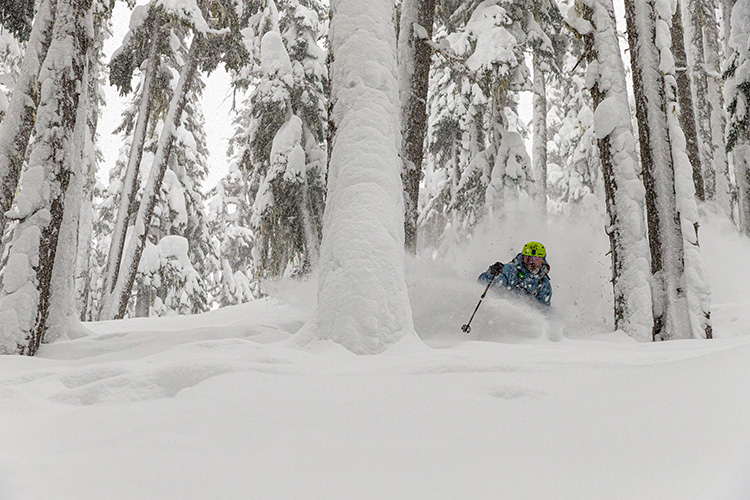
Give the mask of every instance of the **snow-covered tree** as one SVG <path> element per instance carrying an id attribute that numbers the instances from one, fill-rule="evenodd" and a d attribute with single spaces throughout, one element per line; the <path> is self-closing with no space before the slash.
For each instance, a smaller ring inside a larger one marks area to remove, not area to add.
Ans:
<path id="1" fill-rule="evenodd" d="M 719 24 L 717 18 L 717 0 L 703 0 L 704 5 L 703 16 L 705 67 L 708 78 L 707 83 L 707 98 L 710 108 L 710 125 L 711 129 L 713 170 L 715 171 L 715 200 L 720 211 L 730 217 L 733 211 L 732 193 L 734 189 L 729 171 L 729 165 L 726 151 L 725 130 L 726 125 L 722 87 L 721 67 L 724 56 L 722 50 Z"/>
<path id="2" fill-rule="evenodd" d="M 693 179 L 696 196 L 699 200 L 706 200 L 704 172 L 702 168 L 703 162 L 700 150 L 701 141 L 698 132 L 692 86 L 690 76 L 687 70 L 687 57 L 682 16 L 682 9 L 677 8 L 675 12 L 672 21 L 671 39 L 672 43 L 672 52 L 677 67 L 686 69 L 676 72 L 677 95 L 679 104 L 679 114 L 680 124 L 686 139 L 686 153 L 693 169 Z"/>
<path id="3" fill-rule="evenodd" d="M 209 227 L 213 238 L 216 257 L 211 271 L 212 295 L 214 302 L 221 307 L 243 303 L 258 297 L 260 293 L 258 282 L 255 278 L 252 252 L 254 245 L 254 235 L 250 227 L 250 207 L 252 203 L 247 175 L 231 162 L 228 172 L 209 193 Z"/>
<path id="4" fill-rule="evenodd" d="M 19 221 L 11 240 L 0 299 L 0 348 L 5 353 L 35 354 L 42 342 L 51 340 L 69 329 L 74 312 L 73 270 L 75 265 L 76 235 L 80 205 L 84 130 L 86 126 L 87 80 L 87 51 L 90 44 L 91 0 L 58 0 L 50 45 L 39 75 L 40 93 L 35 126 L 35 139 L 30 153 L 29 166 L 23 173 L 18 194 L 9 215 Z"/>
<path id="5" fill-rule="evenodd" d="M 562 50 L 562 43 L 560 35 L 562 24 L 560 13 L 557 6 L 547 0 L 534 2 L 527 22 L 528 44 L 532 51 L 533 97 L 532 134 L 532 172 L 535 186 L 533 193 L 537 212 L 541 217 L 546 218 L 547 210 L 548 188 L 547 184 L 548 174 L 548 125 L 547 121 L 548 109 L 547 81 L 552 73 L 557 71 L 556 64 L 559 54 Z"/>
<path id="6" fill-rule="evenodd" d="M 568 9 L 568 23 L 585 38 L 586 52 L 589 56 L 586 81 L 592 96 L 595 108 L 593 119 L 605 185 L 608 225 L 606 229 L 610 241 L 615 327 L 640 340 L 650 340 L 653 323 L 649 282 L 648 247 L 645 221 L 645 192 L 639 176 L 634 133 L 630 116 L 624 66 L 616 33 L 616 22 L 612 0 L 596 0 L 589 2 L 577 2 Z"/>
<path id="7" fill-rule="evenodd" d="M 715 171 L 712 133 L 711 128 L 711 104 L 708 100 L 708 83 L 709 77 L 706 66 L 704 48 L 705 44 L 704 25 L 705 11 L 707 6 L 705 0 L 680 0 L 680 4 L 684 26 L 687 57 L 687 65 L 693 87 L 693 98 L 695 106 L 696 127 L 700 153 L 701 170 L 704 178 L 704 193 L 697 191 L 700 201 L 713 200 L 715 193 Z"/>
<path id="8" fill-rule="evenodd" d="M 195 314 L 206 311 L 208 307 L 208 298 L 202 276 L 193 266 L 189 257 L 189 242 L 184 236 L 171 235 L 162 237 L 156 246 L 148 241 L 139 265 L 139 278 L 145 286 L 138 291 L 147 297 L 138 296 L 134 306 L 136 310 L 133 314 L 137 316 L 159 316 L 179 314 Z"/>
<path id="9" fill-rule="evenodd" d="M 9 105 L 12 92 L 20 73 L 20 69 L 23 56 L 23 44 L 0 25 L 0 119 L 1 121 Z"/>
<path id="10" fill-rule="evenodd" d="M 299 336 L 310 336 L 301 340 L 322 339 L 331 340 L 358 354 L 380 353 L 406 336 L 415 336 L 410 303 L 405 282 L 404 204 L 399 153 L 401 147 L 395 32 L 393 21 L 394 7 L 390 0 L 359 1 L 355 0 L 334 0 L 332 4 L 330 40 L 333 59 L 331 74 L 333 109 L 332 119 L 336 130 L 328 177 L 328 191 L 321 250 L 317 316 Z"/>
<path id="11" fill-rule="evenodd" d="M 637 119 L 639 124 L 640 148 L 646 199 L 652 280 L 652 302 L 654 319 L 653 338 L 659 340 L 711 336 L 708 307 L 708 290 L 703 280 L 697 236 L 698 223 L 691 169 L 685 150 L 685 140 L 677 118 L 674 58 L 671 53 L 669 31 L 675 5 L 664 2 L 626 0 L 626 16 L 630 45 Z"/>
<path id="12" fill-rule="evenodd" d="M 103 92 L 103 46 L 105 39 L 110 36 L 110 27 L 113 4 L 109 2 L 93 2 L 93 38 L 87 54 L 88 86 L 88 102 L 86 106 L 86 125 L 83 142 L 82 185 L 82 192 L 78 231 L 78 241 L 76 253 L 75 277 L 76 304 L 79 317 L 83 320 L 93 319 L 92 300 L 92 292 L 98 283 L 99 275 L 94 257 L 95 244 L 94 227 L 94 199 L 97 188 L 97 174 L 102 157 L 98 142 L 97 129 L 102 108 L 105 103 Z"/>
<path id="13" fill-rule="evenodd" d="M 416 253 L 417 244 L 418 210 L 420 183 L 423 172 L 424 147 L 427 130 L 427 102 L 431 61 L 431 49 L 427 42 L 432 38 L 436 0 L 404 0 L 401 11 L 398 46 L 399 68 L 399 78 L 401 109 L 403 179 L 405 191 L 405 243 L 409 252 Z"/>
<path id="14" fill-rule="evenodd" d="M 599 159 L 598 148 L 593 119 L 593 101 L 587 89 L 584 71 L 586 66 L 583 62 L 583 44 L 576 42 L 570 44 L 568 52 L 564 55 L 561 70 L 551 78 L 548 87 L 550 108 L 548 114 L 550 137 L 548 143 L 548 189 L 551 205 L 551 211 L 570 215 L 591 209 L 599 213 L 604 213 L 604 198 L 601 163 Z"/>
<path id="15" fill-rule="evenodd" d="M 131 17 L 134 21 L 119 50 L 113 56 L 111 66 L 111 81 L 124 93 L 129 91 L 134 70 L 141 68 L 141 80 L 138 84 L 131 107 L 125 111 L 123 122 L 115 132 L 122 131 L 129 137 L 123 146 L 128 149 L 127 161 L 123 163 L 121 157 L 116 164 L 114 174 L 115 185 L 110 184 L 113 200 L 108 206 L 116 207 L 106 266 L 104 270 L 104 295 L 111 293 L 119 276 L 129 220 L 134 210 L 140 169 L 150 124 L 153 134 L 164 105 L 168 100 L 168 94 L 161 94 L 157 100 L 157 89 L 163 92 L 169 87 L 170 72 L 162 65 L 161 55 L 170 50 L 168 18 L 164 10 L 155 5 L 143 5 L 135 8 Z"/>
<path id="16" fill-rule="evenodd" d="M 524 62 L 524 48 L 533 47 L 541 55 L 554 53 L 546 24 L 552 25 L 557 7 L 547 2 L 473 1 L 454 5 L 455 11 L 445 19 L 447 13 L 442 4 L 438 9 L 438 18 L 446 27 L 439 27 L 437 32 L 438 42 L 431 44 L 438 55 L 429 96 L 428 151 L 430 158 L 426 172 L 424 199 L 420 225 L 438 238 L 466 233 L 486 214 L 490 214 L 490 220 L 501 217 L 517 208 L 522 196 L 544 198 L 546 176 L 540 166 L 538 174 L 534 174 L 517 118 L 515 93 L 520 90 L 531 90 L 529 71 Z"/>
<path id="17" fill-rule="evenodd" d="M 39 2 L 33 24 L 24 53 L 21 70 L 13 90 L 12 97 L 0 123 L 0 205 L 3 211 L 9 209 L 17 189 L 20 174 L 34 126 L 39 100 L 39 75 L 51 41 L 57 0 L 44 0 Z M 27 20 L 25 16 L 17 17 L 21 13 L 12 9 L 7 12 L 8 20 L 4 6 L 3 11 L 4 26 L 15 23 L 17 29 L 23 31 Z M 5 231 L 7 217 L 0 217 L 0 241 Z"/>
<path id="18" fill-rule="evenodd" d="M 236 132 L 231 143 L 234 160 L 241 169 L 249 173 L 250 189 L 253 199 L 251 223 L 255 236 L 254 255 L 256 277 L 261 278 L 308 272 L 317 260 L 325 191 L 326 153 L 323 148 L 326 130 L 326 104 L 327 74 L 325 66 L 325 52 L 317 45 L 325 27 L 319 20 L 320 6 L 313 2 L 277 2 L 271 1 L 252 18 L 248 43 L 253 47 L 255 59 L 249 75 L 255 82 L 254 89 L 236 118 Z"/>
<path id="19" fill-rule="evenodd" d="M 199 69 L 211 72 L 221 61 L 228 65 L 240 64 L 237 47 L 239 41 L 237 34 L 239 30 L 237 5 L 231 0 L 202 5 L 208 11 L 204 12 L 198 9 L 185 10 L 172 3 L 163 3 L 171 16 L 176 16 L 191 33 L 189 48 L 180 58 L 181 65 L 178 79 L 171 96 L 147 180 L 133 227 L 133 233 L 126 246 L 117 280 L 104 300 L 103 317 L 122 317 L 126 312 L 141 258 L 165 177 L 178 145 L 188 138 L 184 113 L 190 102 L 190 95 L 197 78 L 196 74 Z M 211 13 L 207 18 L 203 15 Z"/>
<path id="20" fill-rule="evenodd" d="M 728 45 L 732 51 L 725 74 L 726 80 L 724 88 L 728 116 L 727 131 L 727 150 L 733 153 L 735 174 L 738 192 L 739 227 L 743 234 L 750 235 L 750 114 L 748 110 L 750 106 L 750 0 L 737 0 L 731 11 L 731 30 Z"/>
<path id="21" fill-rule="evenodd" d="M 30 38 L 35 11 L 35 0 L 5 0 L 0 6 L 0 25 L 19 41 L 26 41 Z"/>

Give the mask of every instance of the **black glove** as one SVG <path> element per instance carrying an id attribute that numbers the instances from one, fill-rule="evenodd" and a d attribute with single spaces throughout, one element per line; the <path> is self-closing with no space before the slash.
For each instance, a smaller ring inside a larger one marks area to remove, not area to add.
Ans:
<path id="1" fill-rule="evenodd" d="M 499 262 L 496 262 L 490 266 L 488 272 L 491 276 L 495 277 L 500 275 L 502 272 L 503 268 L 503 264 Z"/>

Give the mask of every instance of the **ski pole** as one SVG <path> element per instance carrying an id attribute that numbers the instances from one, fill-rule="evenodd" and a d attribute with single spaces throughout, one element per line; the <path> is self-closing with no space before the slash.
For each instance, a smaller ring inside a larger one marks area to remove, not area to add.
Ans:
<path id="1" fill-rule="evenodd" d="M 488 284 L 480 298 L 480 299 L 471 316 L 468 323 L 463 325 L 460 330 L 466 334 L 469 334 L 471 330 L 470 324 L 474 317 L 478 309 L 486 295 L 494 279 L 494 277 Z"/>

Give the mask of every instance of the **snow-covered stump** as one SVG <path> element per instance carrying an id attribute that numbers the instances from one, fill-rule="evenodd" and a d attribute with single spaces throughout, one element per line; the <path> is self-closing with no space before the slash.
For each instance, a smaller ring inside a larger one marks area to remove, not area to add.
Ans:
<path id="1" fill-rule="evenodd" d="M 400 135 L 398 87 L 396 75 L 396 44 L 393 20 L 393 3 L 389 0 L 338 0 L 332 2 L 331 44 L 334 60 L 332 71 L 333 118 L 337 131 L 333 145 L 328 182 L 328 194 L 321 248 L 317 319 L 315 336 L 320 339 L 331 340 L 358 354 L 380 353 L 407 335 L 415 335 L 410 304 L 405 280 L 404 207 L 399 155 Z"/>

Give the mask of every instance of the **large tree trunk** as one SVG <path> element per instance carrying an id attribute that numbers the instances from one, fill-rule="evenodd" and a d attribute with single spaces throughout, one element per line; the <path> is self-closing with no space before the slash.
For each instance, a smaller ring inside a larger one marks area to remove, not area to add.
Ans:
<path id="1" fill-rule="evenodd" d="M 653 340 L 664 340 L 686 337 L 690 331 L 688 319 L 687 290 L 684 273 L 684 252 L 682 231 L 676 205 L 675 174 L 666 114 L 667 110 L 664 81 L 660 69 L 660 55 L 656 46 L 656 19 L 654 0 L 625 0 L 626 17 L 629 40 L 637 119 L 639 124 L 640 146 L 643 179 L 646 190 L 646 201 L 649 241 L 651 260 L 653 312 L 654 317 Z"/>
<path id="2" fill-rule="evenodd" d="M 121 190 L 121 195 L 107 257 L 104 280 L 104 290 L 105 296 L 112 293 L 118 280 L 127 230 L 129 217 L 132 212 L 138 185 L 138 174 L 143 153 L 149 119 L 151 115 L 152 83 L 158 68 L 160 59 L 157 49 L 159 44 L 155 41 L 150 48 L 148 61 L 142 85 L 141 99 L 136 122 L 133 133 L 129 155 Z M 99 319 L 103 319 L 104 311 L 102 311 Z"/>
<path id="3" fill-rule="evenodd" d="M 685 49 L 684 32 L 681 11 L 678 7 L 673 16 L 671 33 L 673 53 L 676 67 L 676 79 L 679 105 L 680 109 L 679 120 L 686 139 L 686 148 L 693 172 L 692 176 L 696 195 L 700 200 L 705 200 L 704 176 L 701 167 L 700 143 L 697 132 L 695 113 L 690 80 L 687 68 L 687 55 Z"/>
<path id="4" fill-rule="evenodd" d="M 405 205 L 405 248 L 412 254 L 416 253 L 419 188 L 424 154 L 424 145 L 427 128 L 427 117 L 426 108 L 431 58 L 431 49 L 422 37 L 432 38 L 435 9 L 435 0 L 404 0 L 402 7 L 398 48 L 399 66 L 399 81 L 401 108 L 402 149 L 401 153 Z"/>
<path id="5" fill-rule="evenodd" d="M 3 252 L 3 237 L 8 219 L 1 213 L 9 210 L 17 189 L 20 174 L 35 121 L 39 99 L 39 87 L 38 82 L 41 66 L 46 56 L 52 37 L 56 6 L 56 0 L 46 0 L 39 2 L 28 44 L 25 49 L 21 71 L 8 108 L 0 124 L 0 256 Z"/>
<path id="6" fill-rule="evenodd" d="M 69 297 L 60 297 L 64 293 L 71 294 L 72 270 L 70 259 L 70 246 L 73 242 L 79 206 L 69 203 L 77 193 L 68 190 L 80 183 L 81 133 L 86 112 L 80 108 L 85 101 L 86 52 L 89 44 L 90 0 L 59 0 L 49 52 L 39 76 L 41 95 L 35 128 L 35 141 L 32 147 L 28 169 L 22 175 L 19 193 L 10 216 L 19 220 L 12 239 L 0 303 L 0 351 L 34 355 L 44 340 L 50 323 L 54 326 L 59 324 L 49 313 L 61 304 L 59 312 L 65 315 Z M 58 243 L 64 246 L 58 256 Z"/>
<path id="7" fill-rule="evenodd" d="M 715 0 L 704 0 L 704 21 L 705 63 L 708 76 L 707 85 L 708 89 L 707 100 L 711 106 L 710 122 L 712 138 L 713 169 L 715 173 L 715 196 L 716 202 L 721 211 L 730 217 L 733 211 L 732 204 L 732 184 L 730 179 L 728 159 L 726 151 L 724 106 L 722 90 L 721 66 L 722 50 L 720 44 L 719 26 L 716 17 L 716 5 Z"/>
<path id="8" fill-rule="evenodd" d="M 606 205 L 609 222 L 607 230 L 610 241 L 615 328 L 641 341 L 651 340 L 653 322 L 649 279 L 647 234 L 643 224 L 645 195 L 642 183 L 639 179 L 635 139 L 630 115 L 625 73 L 616 31 L 616 24 L 612 0 L 596 0 L 590 8 L 584 9 L 585 16 L 595 28 L 584 37 L 588 52 L 597 68 L 607 68 L 609 75 L 604 82 L 600 73 L 591 89 L 595 110 L 594 118 L 605 186 Z M 620 118 L 610 126 L 603 125 L 614 116 Z"/>
<path id="9" fill-rule="evenodd" d="M 750 138 L 745 137 L 738 140 L 733 152 L 735 161 L 734 169 L 737 183 L 738 195 L 739 228 L 741 233 L 750 237 Z"/>
<path id="10" fill-rule="evenodd" d="M 92 254 L 94 223 L 94 215 L 93 201 L 97 180 L 98 164 L 100 152 L 97 146 L 97 131 L 100 112 L 100 107 L 104 102 L 101 86 L 103 45 L 106 32 L 105 28 L 112 15 L 112 9 L 100 5 L 94 12 L 94 40 L 87 55 L 88 67 L 88 90 L 86 108 L 86 123 L 85 136 L 82 146 L 83 150 L 82 165 L 82 198 L 79 220 L 78 239 L 74 279 L 79 317 L 81 321 L 89 321 L 95 319 L 90 302 L 93 280 L 98 277 L 92 270 Z"/>
<path id="11" fill-rule="evenodd" d="M 546 218 L 547 208 L 547 102 L 545 78 L 541 57 L 537 52 L 533 53 L 533 135 L 532 158 L 532 171 L 535 184 L 534 194 L 538 212 L 542 218 Z"/>
<path id="12" fill-rule="evenodd" d="M 175 133 L 181 123 L 183 111 L 186 105 L 188 92 L 198 66 L 198 55 L 204 42 L 203 38 L 196 35 L 186 56 L 169 108 L 154 157 L 148 181 L 145 187 L 131 236 L 122 260 L 121 270 L 111 292 L 105 293 L 102 317 L 109 319 L 120 319 L 125 315 L 140 261 L 143 252 L 157 199 L 175 141 Z"/>
<path id="13" fill-rule="evenodd" d="M 321 250 L 317 316 L 296 338 L 302 342 L 320 339 L 331 340 L 358 354 L 373 354 L 381 352 L 407 335 L 415 337 L 410 304 L 405 281 L 404 212 L 403 184 L 401 179 L 399 107 L 395 32 L 393 24 L 393 3 L 389 0 L 336 0 L 331 3 L 333 13 L 330 36 L 333 55 L 332 80 L 333 119 L 337 131 L 331 156 Z"/>
<path id="14" fill-rule="evenodd" d="M 688 68 L 693 86 L 693 91 L 702 170 L 704 178 L 704 197 L 700 198 L 700 192 L 696 193 L 701 201 L 714 199 L 715 193 L 715 173 L 713 161 L 710 102 L 708 100 L 708 78 L 705 65 L 704 48 L 702 0 L 680 0 L 682 7 L 683 18 L 688 22 L 685 26 Z"/>

